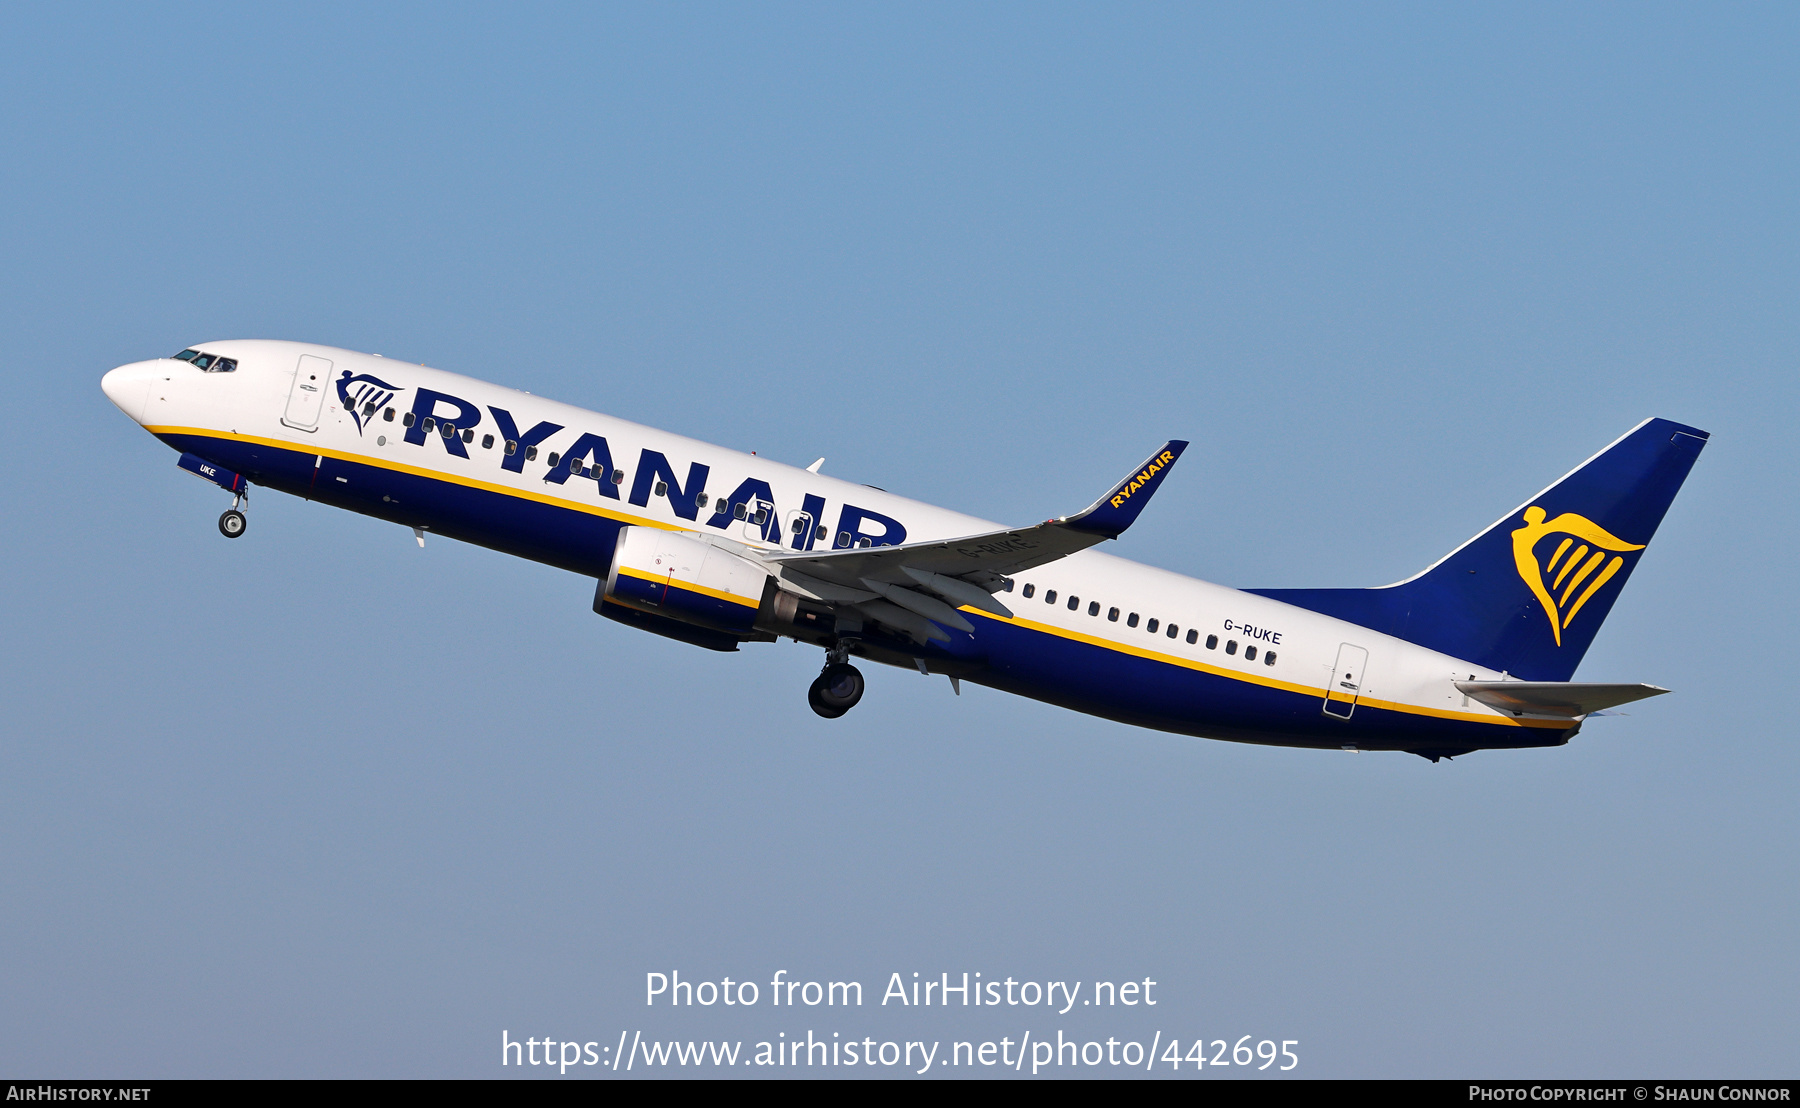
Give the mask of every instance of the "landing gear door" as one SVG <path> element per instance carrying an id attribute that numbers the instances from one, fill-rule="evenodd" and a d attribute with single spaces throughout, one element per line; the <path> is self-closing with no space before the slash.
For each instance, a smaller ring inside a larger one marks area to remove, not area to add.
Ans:
<path id="1" fill-rule="evenodd" d="M 1334 670 L 1328 676 L 1322 709 L 1325 714 L 1347 720 L 1351 717 L 1363 683 L 1369 652 L 1364 648 L 1346 643 L 1340 646 Z"/>
<path id="2" fill-rule="evenodd" d="M 330 360 L 302 354 L 299 359 L 281 423 L 293 428 L 308 431 L 316 431 L 330 381 L 333 364 Z"/>

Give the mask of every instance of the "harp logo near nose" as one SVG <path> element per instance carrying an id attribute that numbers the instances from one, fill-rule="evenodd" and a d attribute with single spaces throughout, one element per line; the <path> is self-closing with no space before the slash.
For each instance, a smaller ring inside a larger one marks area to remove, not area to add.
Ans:
<path id="1" fill-rule="evenodd" d="M 337 392 L 344 411 L 352 416 L 360 434 L 375 411 L 383 407 L 401 391 L 399 386 L 394 386 L 370 374 L 352 374 L 345 369 L 337 383 Z"/>

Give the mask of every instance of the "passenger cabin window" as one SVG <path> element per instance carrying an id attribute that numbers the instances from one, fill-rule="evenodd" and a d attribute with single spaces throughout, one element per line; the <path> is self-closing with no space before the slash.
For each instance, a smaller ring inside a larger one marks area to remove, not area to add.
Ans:
<path id="1" fill-rule="evenodd" d="M 1014 587 L 1014 581 L 1009 578 L 1004 580 L 1003 586 L 1001 591 L 1012 592 Z"/>
<path id="2" fill-rule="evenodd" d="M 734 519 L 741 520 L 747 519 L 748 511 L 746 504 L 741 501 L 732 505 L 732 514 Z"/>
<path id="3" fill-rule="evenodd" d="M 660 497 L 666 496 L 667 490 L 667 484 L 663 481 L 657 481 L 654 486 L 653 491 L 655 496 Z M 803 529 L 804 523 L 802 519 L 796 519 L 794 529 L 796 533 Z"/>
<path id="4" fill-rule="evenodd" d="M 526 459 L 529 461 L 536 460 L 538 453 L 538 448 L 535 446 L 528 446 L 526 449 Z"/>
<path id="5" fill-rule="evenodd" d="M 518 448 L 518 444 L 516 440 L 508 439 L 504 446 L 504 453 L 510 456 L 516 453 Z"/>
<path id="6" fill-rule="evenodd" d="M 1236 640 L 1230 640 L 1226 643 L 1225 652 L 1229 655 L 1233 655 L 1237 654 L 1238 644 Z"/>
<path id="7" fill-rule="evenodd" d="M 552 451 L 548 457 L 548 464 L 551 468 L 555 468 L 558 464 L 560 457 L 559 452 Z M 427 420 L 428 425 L 431 421 Z"/>
<path id="8" fill-rule="evenodd" d="M 403 426 L 411 428 L 415 422 L 415 414 L 411 412 L 406 412 L 402 419 Z"/>
<path id="9" fill-rule="evenodd" d="M 1047 604 L 1055 604 L 1057 597 L 1057 591 L 1053 589 L 1047 590 L 1045 598 Z"/>
<path id="10" fill-rule="evenodd" d="M 491 449 L 494 444 L 494 435 L 488 434 L 483 436 L 482 445 L 482 449 Z"/>
<path id="11" fill-rule="evenodd" d="M 435 430 L 436 422 L 434 418 L 430 417 L 426 417 L 423 421 L 423 429 L 426 433 L 430 433 Z"/>
<path id="12" fill-rule="evenodd" d="M 1208 635 L 1205 644 L 1206 649 L 1212 650 L 1217 648 L 1219 640 L 1217 634 Z"/>
<path id="13" fill-rule="evenodd" d="M 1244 656 L 1247 661 L 1254 661 L 1257 656 L 1257 647 L 1252 645 L 1246 647 Z"/>
<path id="14" fill-rule="evenodd" d="M 1070 596 L 1067 603 L 1067 608 L 1072 611 L 1078 610 L 1080 606 L 1080 602 L 1078 596 Z"/>
<path id="15" fill-rule="evenodd" d="M 1100 605 L 1096 602 L 1090 602 L 1088 606 L 1088 615 L 1091 617 L 1098 617 L 1100 610 Z"/>
<path id="16" fill-rule="evenodd" d="M 698 507 L 706 507 L 709 502 L 709 498 L 708 494 L 704 492 L 699 492 L 695 498 Z M 824 538 L 823 533 L 819 537 Z"/>
<path id="17" fill-rule="evenodd" d="M 1120 616 L 1120 609 L 1113 607 L 1108 609 L 1107 617 L 1108 621 L 1117 622 Z"/>
<path id="18" fill-rule="evenodd" d="M 1140 617 L 1138 613 L 1132 612 L 1127 618 L 1127 625 L 1134 628 L 1138 626 Z"/>
<path id="19" fill-rule="evenodd" d="M 1029 599 L 1033 597 L 1035 593 L 1035 584 L 1028 583 L 1023 586 L 1022 594 L 1024 598 Z"/>
<path id="20" fill-rule="evenodd" d="M 1197 630 L 1190 628 L 1187 633 L 1186 638 L 1186 642 L 1190 645 L 1196 644 L 1198 638 L 1198 634 Z"/>
<path id="21" fill-rule="evenodd" d="M 1178 636 L 1179 629 L 1176 624 L 1171 623 L 1167 626 L 1166 637 L 1173 639 Z"/>
<path id="22" fill-rule="evenodd" d="M 1154 634 L 1158 631 L 1159 621 L 1155 618 L 1151 618 L 1146 625 L 1147 633 Z"/>
<path id="23" fill-rule="evenodd" d="M 1265 653 L 1264 658 L 1265 665 L 1272 666 L 1275 664 L 1277 656 L 1275 652 L 1271 651 Z"/>
<path id="24" fill-rule="evenodd" d="M 465 429 L 462 433 L 462 439 L 464 443 L 472 443 L 474 438 L 474 433 L 472 429 Z"/>
<path id="25" fill-rule="evenodd" d="M 848 548 L 851 544 L 851 537 L 849 531 L 838 531 L 835 541 L 835 546 L 839 548 Z"/>
<path id="26" fill-rule="evenodd" d="M 621 484 L 625 475 L 623 470 L 614 470 L 611 476 L 612 478 L 611 483 L 615 485 Z"/>
<path id="27" fill-rule="evenodd" d="M 389 407 L 384 410 L 383 417 L 383 421 L 392 422 L 395 417 L 395 408 Z"/>

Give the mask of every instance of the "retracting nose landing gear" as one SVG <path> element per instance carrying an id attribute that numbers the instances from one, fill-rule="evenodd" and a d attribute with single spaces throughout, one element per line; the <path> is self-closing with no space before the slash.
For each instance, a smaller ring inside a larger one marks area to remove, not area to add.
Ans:
<path id="1" fill-rule="evenodd" d="M 232 507 L 220 516 L 218 526 L 220 533 L 228 538 L 239 538 L 247 528 L 247 519 L 244 509 L 248 507 L 248 480 L 243 476 L 192 453 L 184 453 L 177 459 L 178 466 L 234 494 Z"/>
<path id="2" fill-rule="evenodd" d="M 849 644 L 841 642 L 839 646 L 827 653 L 827 663 L 808 689 L 808 703 L 816 713 L 823 718 L 834 719 L 843 715 L 860 701 L 865 688 L 864 677 L 858 669 L 847 662 Z"/>
<path id="3" fill-rule="evenodd" d="M 232 507 L 219 516 L 218 529 L 227 538 L 241 537 L 247 528 L 247 516 L 239 507 L 247 508 L 247 487 L 234 497 Z"/>

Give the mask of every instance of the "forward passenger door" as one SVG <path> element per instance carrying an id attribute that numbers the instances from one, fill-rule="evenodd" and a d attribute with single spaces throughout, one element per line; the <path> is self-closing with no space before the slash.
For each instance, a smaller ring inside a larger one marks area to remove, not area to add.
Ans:
<path id="1" fill-rule="evenodd" d="M 316 431 L 331 378 L 333 363 L 329 360 L 310 355 L 300 355 L 281 423 L 293 428 L 308 431 Z"/>

